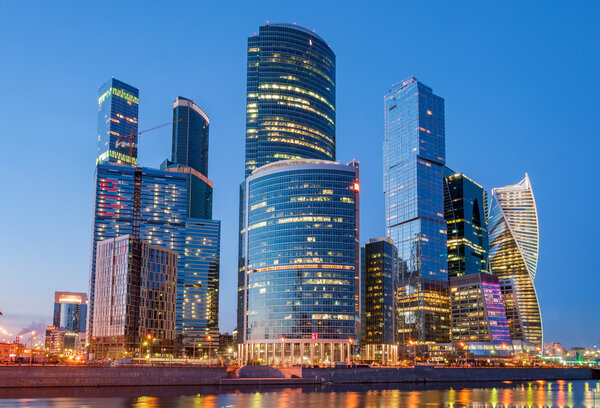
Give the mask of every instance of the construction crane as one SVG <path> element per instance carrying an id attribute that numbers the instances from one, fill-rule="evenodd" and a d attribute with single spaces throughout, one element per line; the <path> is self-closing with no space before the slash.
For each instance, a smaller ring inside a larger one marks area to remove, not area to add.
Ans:
<path id="1" fill-rule="evenodd" d="M 129 156 L 132 157 L 133 155 L 133 148 L 134 140 L 140 135 L 147 132 L 169 125 L 182 121 L 184 119 L 177 119 L 179 120 L 169 122 L 147 129 L 141 131 L 136 133 L 132 133 L 126 136 L 121 136 L 117 138 L 115 147 L 119 147 L 122 143 L 124 145 L 126 144 L 120 141 L 128 139 L 129 151 Z"/>

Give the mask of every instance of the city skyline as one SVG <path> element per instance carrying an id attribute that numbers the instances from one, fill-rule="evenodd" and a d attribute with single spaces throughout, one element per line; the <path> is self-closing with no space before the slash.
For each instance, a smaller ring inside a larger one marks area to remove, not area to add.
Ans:
<path id="1" fill-rule="evenodd" d="M 52 303 L 52 292 L 59 289 L 86 291 L 89 262 L 89 227 L 92 202 L 95 120 L 94 100 L 98 85 L 112 75 L 140 88 L 140 130 L 169 120 L 171 102 L 178 95 L 183 94 L 198 102 L 211 116 L 211 170 L 215 183 L 215 218 L 224 220 L 223 246 L 222 261 L 221 279 L 226 282 L 221 288 L 221 332 L 230 331 L 235 325 L 236 246 L 235 231 L 237 227 L 237 189 L 243 173 L 244 71 L 245 39 L 265 21 L 252 16 L 235 35 L 223 42 L 236 47 L 224 47 L 236 62 L 235 96 L 228 97 L 229 108 L 216 97 L 218 85 L 209 86 L 210 79 L 188 77 L 184 83 L 168 77 L 168 69 L 144 70 L 139 74 L 125 64 L 105 64 L 100 68 L 87 67 L 71 89 L 67 83 L 56 98 L 77 98 L 81 107 L 77 107 L 73 119 L 65 120 L 47 116 L 56 108 L 45 104 L 45 134 L 33 123 L 25 123 L 20 129 L 4 122 L 3 134 L 31 135 L 35 143 L 27 146 L 36 160 L 26 169 L 16 172 L 14 157 L 3 163 L 3 174 L 17 177 L 6 179 L 8 187 L 25 198 L 31 196 L 15 182 L 31 184 L 50 201 L 45 211 L 64 217 L 62 223 L 70 226 L 59 233 L 59 239 L 81 252 L 65 267 L 56 259 L 57 246 L 39 254 L 50 273 L 56 268 L 64 274 L 55 282 L 45 280 L 36 270 L 46 270 L 36 260 L 21 256 L 25 239 L 13 220 L 3 218 L 2 224 L 15 234 L 13 239 L 2 237 L 3 269 L 32 274 L 34 280 L 25 287 L 15 281 L 2 290 L 0 298 L 7 299 L 0 306 L 3 328 L 7 317 L 12 318 L 18 299 L 9 294 L 20 288 L 31 290 L 35 298 L 20 319 L 21 326 L 27 326 L 36 314 L 47 317 L 49 308 L 39 306 Z M 584 252 L 590 242 L 584 242 L 583 251 L 568 242 L 572 229 L 582 234 L 583 224 L 561 222 L 561 216 L 565 218 L 570 204 L 559 207 L 552 203 L 560 174 L 551 173 L 538 156 L 560 154 L 562 149 L 540 144 L 549 134 L 557 135 L 567 128 L 544 110 L 550 108 L 540 95 L 532 72 L 526 72 L 527 80 L 535 82 L 524 92 L 535 101 L 534 106 L 488 101 L 494 108 L 491 113 L 480 106 L 480 102 L 462 95 L 462 90 L 473 97 L 479 95 L 478 86 L 492 78 L 483 74 L 473 83 L 456 88 L 449 73 L 441 76 L 433 74 L 439 67 L 432 69 L 410 61 L 400 71 L 388 66 L 381 79 L 355 92 L 349 90 L 349 71 L 338 77 L 338 160 L 343 163 L 355 158 L 361 162 L 362 242 L 384 235 L 383 196 L 381 185 L 381 146 L 383 135 L 382 97 L 390 85 L 413 74 L 430 86 L 453 108 L 453 114 L 447 113 L 447 164 L 455 170 L 468 174 L 483 184 L 489 194 L 491 188 L 510 184 L 526 171 L 533 177 L 540 214 L 541 241 L 538 289 L 545 326 L 545 338 L 573 344 L 598 342 L 599 333 L 583 333 L 585 318 L 572 318 L 574 311 L 584 315 L 584 307 L 599 307 L 591 292 L 565 281 L 564 289 L 554 287 L 562 269 L 572 269 L 569 251 Z M 316 30 L 332 43 L 338 57 L 338 70 L 348 70 L 351 39 L 345 40 L 341 27 L 303 14 L 302 25 Z M 171 129 L 143 136 L 138 155 L 143 166 L 155 167 L 167 156 Z M 64 135 L 71 161 L 60 162 L 61 155 L 55 144 L 47 145 L 40 135 L 47 134 Z M 51 181 L 43 171 L 48 162 L 42 154 L 52 156 L 63 176 L 60 183 L 50 184 L 53 188 L 42 185 Z M 594 282 L 597 259 L 578 260 L 582 278 Z M 46 240 L 56 240 L 55 234 L 33 213 L 42 237 Z M 16 97 L 16 105 L 24 98 L 46 100 L 42 91 L 28 90 Z M 519 143 L 523 136 L 538 136 L 521 150 L 500 146 Z M 361 105 L 367 112 L 365 123 L 356 124 L 356 111 L 352 104 Z M 580 329 L 579 338 L 565 339 L 564 324 L 571 329 Z M 539 123 L 537 131 L 528 123 L 530 114 L 552 123 Z M 1 106 L 20 120 L 24 115 L 3 101 Z M 477 138 L 497 137 L 495 151 Z M 489 86 L 507 99 L 516 92 L 510 85 L 508 91 Z M 14 203 L 8 201 L 4 214 L 20 211 Z M 222 60 L 210 63 L 216 71 L 226 69 Z M 25 141 L 8 138 L 8 150 Z M 516 122 L 503 123 L 503 116 L 511 116 Z M 77 176 L 66 175 L 70 169 L 76 169 Z M 484 119 L 495 125 L 482 128 Z M 165 84 L 154 84 L 149 80 L 152 75 L 156 80 Z M 32 242 L 37 248 L 40 238 L 34 237 Z M 584 295 L 572 295 L 574 290 L 581 290 Z M 553 306 L 556 298 L 565 301 Z M 564 238 L 555 237 L 563 229 Z M 222 85 L 226 79 L 219 78 L 216 82 Z M 473 112 L 482 117 L 478 123 Z M 282 13 L 281 20 L 290 21 Z M 376 67 L 378 59 L 369 63 Z M 235 143 L 225 140 L 234 137 Z M 227 154 L 235 154 L 230 161 Z M 591 109 L 591 104 L 580 109 Z"/>

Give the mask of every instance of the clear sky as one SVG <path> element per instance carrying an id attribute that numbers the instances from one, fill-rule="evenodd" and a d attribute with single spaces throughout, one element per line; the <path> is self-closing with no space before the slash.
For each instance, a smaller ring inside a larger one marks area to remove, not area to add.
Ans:
<path id="1" fill-rule="evenodd" d="M 382 183 L 383 96 L 392 84 L 414 75 L 445 99 L 447 164 L 456 171 L 462 171 L 488 189 L 518 182 L 528 171 L 537 200 L 541 235 L 540 256 L 535 284 L 539 294 L 546 341 L 562 341 L 567 345 L 591 345 L 600 342 L 600 263 L 597 255 L 599 183 L 598 179 L 600 67 L 600 3 L 595 1 L 394 1 L 239 1 L 141 1 L 61 2 L 0 0 L 0 312 L 0 325 L 15 333 L 32 322 L 51 323 L 53 291 L 88 291 L 97 120 L 97 87 L 112 76 L 140 88 L 140 130 L 171 120 L 173 100 L 180 95 L 194 100 L 211 116 L 209 174 L 215 185 L 214 218 L 222 220 L 220 331 L 230 331 L 235 327 L 238 201 L 238 185 L 243 180 L 247 38 L 267 21 L 295 23 L 317 31 L 331 46 L 337 56 L 337 153 L 339 161 L 361 161 L 361 240 L 385 235 Z M 171 130 L 167 127 L 142 135 L 139 153 L 140 165 L 155 167 L 170 154 Z"/>

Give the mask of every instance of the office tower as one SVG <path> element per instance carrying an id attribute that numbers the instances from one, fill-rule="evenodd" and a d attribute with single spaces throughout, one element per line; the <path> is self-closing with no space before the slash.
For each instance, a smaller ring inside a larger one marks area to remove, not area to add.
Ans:
<path id="1" fill-rule="evenodd" d="M 286 159 L 312 159 L 335 160 L 335 55 L 326 42 L 312 31 L 297 25 L 285 24 L 268 24 L 259 28 L 259 34 L 248 38 L 247 71 L 246 157 L 246 178 L 253 170 L 271 162 Z"/>
<path id="2" fill-rule="evenodd" d="M 256 170 L 246 179 L 243 242 L 245 255 L 243 291 L 244 317 L 241 327 L 244 343 L 238 347 L 240 362 L 256 362 L 270 364 L 297 364 L 302 362 L 347 361 L 356 338 L 355 327 L 356 312 L 355 295 L 359 262 L 357 258 L 357 203 L 359 196 L 359 185 L 356 167 L 329 161 L 313 160 L 289 160 L 266 165 Z"/>
<path id="3" fill-rule="evenodd" d="M 487 194 L 483 187 L 465 175 L 444 167 L 444 213 L 447 224 L 448 270 L 449 277 L 460 276 L 467 274 L 488 272 L 487 262 L 488 250 L 487 213 Z"/>
<path id="4" fill-rule="evenodd" d="M 189 195 L 190 178 L 201 174 L 187 167 L 177 166 L 163 170 L 125 166 L 98 165 L 96 172 L 95 214 L 93 228 L 92 263 L 90 278 L 90 298 L 89 331 L 93 329 L 95 309 L 95 272 L 96 246 L 100 241 L 126 234 L 146 241 L 153 245 L 177 251 L 178 257 L 177 299 L 178 311 L 176 322 L 177 341 L 185 348 L 187 343 L 201 343 L 207 345 L 207 336 L 218 331 L 214 326 L 214 316 L 218 309 L 218 283 L 219 275 L 220 221 L 200 219 L 190 217 L 197 200 L 190 202 Z M 207 327 L 200 328 L 204 321 Z"/>
<path id="5" fill-rule="evenodd" d="M 496 276 L 486 273 L 471 273 L 450 278 L 451 310 L 451 341 L 487 342 L 496 343 L 511 342 L 509 329 L 499 282 Z"/>
<path id="6" fill-rule="evenodd" d="M 95 322 L 90 340 L 91 353 L 97 358 L 113 358 L 135 356 L 141 357 L 143 351 L 142 341 L 146 342 L 147 353 L 172 354 L 175 337 L 175 317 L 177 274 L 177 251 L 151 245 L 130 235 L 121 236 L 104 240 L 98 243 L 96 256 L 95 315 Z"/>
<path id="7" fill-rule="evenodd" d="M 113 78 L 99 87 L 98 110 L 98 135 L 97 164 L 102 163 L 127 164 L 135 166 L 137 162 L 137 143 L 138 121 L 139 89 Z M 134 135 L 130 143 L 130 139 L 125 137 Z M 125 139 L 119 140 L 120 136 Z"/>
<path id="8" fill-rule="evenodd" d="M 489 223 L 489 240 L 490 244 L 489 257 L 490 271 L 500 278 L 512 278 L 514 283 L 514 292 L 521 320 L 523 331 L 523 340 L 538 346 L 542 347 L 542 326 L 541 315 L 534 283 L 536 272 L 539 249 L 539 232 L 537 212 L 534 196 L 528 174 L 517 184 L 492 189 L 492 196 Z"/>
<path id="9" fill-rule="evenodd" d="M 280 160 L 300 159 L 336 160 L 335 109 L 335 54 L 322 38 L 312 31 L 294 24 L 268 24 L 259 28 L 259 34 L 248 37 L 245 178 L 261 166 Z M 245 181 L 240 184 L 240 202 L 239 226 L 240 230 L 238 272 L 238 343 L 243 341 L 244 308 L 243 297 L 245 257 L 241 237 L 245 215 Z"/>
<path id="10" fill-rule="evenodd" d="M 86 293 L 66 292 L 55 292 L 54 310 L 53 321 L 53 325 L 54 327 L 77 333 L 84 333 L 86 330 L 86 321 L 88 300 Z"/>
<path id="11" fill-rule="evenodd" d="M 189 167 L 208 177 L 208 158 L 209 136 L 209 119 L 202 109 L 195 104 L 190 100 L 179 96 L 175 101 L 173 105 L 173 121 L 172 156 L 171 161 L 176 164 Z"/>
<path id="12" fill-rule="evenodd" d="M 447 262 L 446 223 L 444 219 L 443 170 L 445 155 L 444 100 L 433 93 L 432 89 L 412 77 L 393 86 L 385 97 L 384 184 L 387 234 L 398 248 L 398 255 L 401 261 L 401 276 L 398 292 L 397 306 L 399 311 L 397 325 L 399 342 L 405 346 L 409 340 L 417 342 L 448 342 L 450 325 Z"/>
<path id="13" fill-rule="evenodd" d="M 365 290 L 364 294 L 365 314 L 363 324 L 365 328 L 360 350 L 365 350 L 364 357 L 370 360 L 376 360 L 389 361 L 397 351 L 395 335 L 396 293 L 396 288 L 398 276 L 398 263 L 397 250 L 391 238 L 385 238 L 371 239 L 365 246 Z"/>

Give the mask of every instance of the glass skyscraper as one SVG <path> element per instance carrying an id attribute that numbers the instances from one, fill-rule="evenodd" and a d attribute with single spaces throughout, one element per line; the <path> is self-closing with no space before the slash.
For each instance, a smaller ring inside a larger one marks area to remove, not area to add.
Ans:
<path id="1" fill-rule="evenodd" d="M 443 169 L 445 158 L 444 100 L 433 93 L 432 89 L 412 77 L 393 86 L 385 97 L 384 184 L 387 234 L 397 246 L 401 265 L 401 277 L 398 293 L 398 303 L 399 317 L 397 323 L 399 341 L 405 346 L 409 339 L 418 342 L 448 342 L 450 327 L 448 288 L 446 224 L 444 218 Z"/>
<path id="2" fill-rule="evenodd" d="M 99 87 L 98 110 L 98 134 L 97 163 L 112 163 L 137 165 L 137 143 L 138 121 L 139 89 L 113 78 Z M 130 139 L 117 140 L 121 137 L 133 135 L 132 142 L 130 153 Z"/>
<path id="3" fill-rule="evenodd" d="M 536 272 L 539 250 L 539 229 L 536 205 L 530 180 L 527 173 L 524 179 L 516 184 L 492 189 L 492 197 L 489 221 L 489 240 L 490 244 L 489 259 L 490 271 L 500 278 L 513 278 L 513 289 L 522 326 L 522 339 L 513 337 L 514 340 L 523 340 L 538 346 L 542 347 L 542 324 L 541 315 L 534 283 Z"/>
<path id="4" fill-rule="evenodd" d="M 449 277 L 459 276 L 467 274 L 488 272 L 487 260 L 488 254 L 487 207 L 487 194 L 483 187 L 465 175 L 455 172 L 444 166 L 444 213 L 447 224 L 448 270 Z"/>
<path id="5" fill-rule="evenodd" d="M 294 159 L 312 159 L 332 161 L 336 158 L 335 144 L 336 140 L 335 127 L 336 114 L 335 89 L 336 79 L 335 54 L 323 39 L 312 31 L 294 24 L 268 24 L 259 28 L 259 33 L 248 38 L 245 176 L 249 177 L 255 169 L 276 161 Z M 243 289 L 245 280 L 244 269 L 245 260 L 244 247 L 240 233 L 238 273 L 238 342 L 243 342 L 244 306 Z M 245 202 L 245 181 L 240 186 L 240 205 L 239 230 L 243 230 Z"/>
<path id="6" fill-rule="evenodd" d="M 96 247 L 99 241 L 130 233 L 134 238 L 144 240 L 153 245 L 175 250 L 178 254 L 177 304 L 176 329 L 177 339 L 184 347 L 192 337 L 192 343 L 199 342 L 205 345 L 208 333 L 217 342 L 214 314 L 218 312 L 218 289 L 220 242 L 220 221 L 190 218 L 191 208 L 189 197 L 190 177 L 195 177 L 192 173 L 183 171 L 178 167 L 161 170 L 126 166 L 98 165 L 96 172 L 96 185 L 95 214 L 93 228 L 92 263 L 90 278 L 90 297 L 89 332 L 94 324 L 94 300 Z"/>
<path id="7" fill-rule="evenodd" d="M 352 343 L 356 341 L 355 325 L 356 311 L 355 297 L 357 284 L 358 246 L 357 206 L 359 195 L 359 186 L 356 167 L 329 161 L 313 160 L 289 160 L 262 166 L 246 179 L 243 241 L 245 257 L 242 293 L 244 308 L 244 320 L 240 328 L 243 332 L 244 343 L 239 348 L 241 362 L 279 363 L 283 361 L 294 364 L 310 361 L 346 361 Z"/>
<path id="8" fill-rule="evenodd" d="M 176 164 L 189 167 L 208 177 L 209 123 L 209 119 L 203 110 L 190 100 L 180 96 L 175 101 L 173 107 L 173 123 L 172 156 L 171 161 Z"/>
<path id="9" fill-rule="evenodd" d="M 293 24 L 269 24 L 259 28 L 259 34 L 248 38 L 247 75 L 246 153 L 246 178 L 253 170 L 271 162 L 286 159 L 304 159 L 309 158 L 335 161 L 335 54 L 323 39 L 308 29 Z"/>
<path id="10" fill-rule="evenodd" d="M 78 333 L 85 333 L 86 329 L 86 323 L 88 300 L 87 294 L 83 293 L 69 292 L 55 292 L 53 324 L 56 328 Z"/>
<path id="11" fill-rule="evenodd" d="M 365 333 L 363 340 L 364 344 L 395 344 L 395 315 L 396 311 L 395 302 L 398 269 L 397 264 L 397 250 L 390 238 L 381 238 L 379 239 L 371 239 L 365 246 L 365 292 L 364 296 L 365 308 L 365 321 L 363 321 Z"/>

